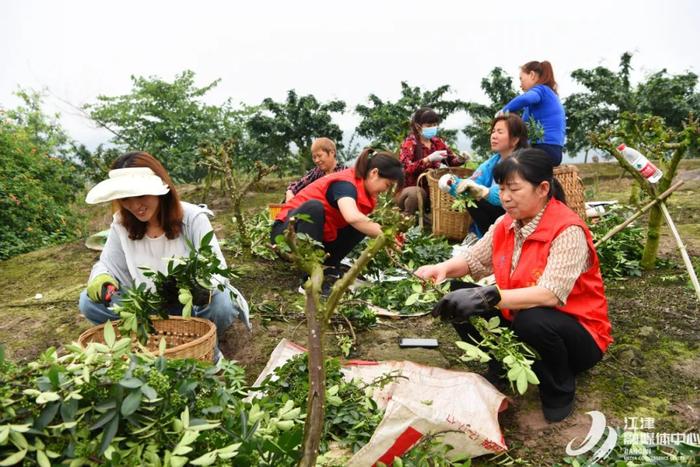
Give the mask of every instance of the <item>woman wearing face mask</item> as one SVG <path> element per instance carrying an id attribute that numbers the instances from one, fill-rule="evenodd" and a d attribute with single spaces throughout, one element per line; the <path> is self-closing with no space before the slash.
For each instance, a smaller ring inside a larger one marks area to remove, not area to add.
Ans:
<path id="1" fill-rule="evenodd" d="M 531 145 L 545 151 L 552 159 L 554 166 L 560 165 L 566 136 L 566 118 L 564 109 L 557 93 L 557 84 L 555 80 L 551 64 L 547 61 L 540 62 L 536 61 L 531 61 L 522 66 L 520 72 L 521 89 L 525 92 L 513 99 L 502 108 L 501 112 L 516 112 L 523 109 L 523 120 L 527 122 L 534 121 L 543 128 L 545 134 L 536 141 L 531 141 Z"/>
<path id="2" fill-rule="evenodd" d="M 190 250 L 188 241 L 196 247 L 200 245 L 202 237 L 213 229 L 207 216 L 213 214 L 207 209 L 180 201 L 178 194 L 166 170 L 161 163 L 150 154 L 143 152 L 132 152 L 121 156 L 113 164 L 108 178 L 91 189 L 86 198 L 88 205 L 112 201 L 119 208 L 113 217 L 111 228 L 99 260 L 92 268 L 87 288 L 80 294 L 79 307 L 82 314 L 94 324 L 101 324 L 108 320 L 120 319 L 111 307 L 121 302 L 121 291 L 125 288 L 132 288 L 142 283 L 152 287 L 153 281 L 144 275 L 141 266 L 166 273 L 169 258 L 189 256 Z M 241 294 L 226 282 L 227 289 L 223 292 L 216 289 L 200 303 L 196 302 L 202 297 L 196 297 L 191 316 L 208 319 L 216 324 L 218 336 L 222 336 L 237 316 L 249 327 L 248 306 Z M 174 315 L 182 314 L 182 307 L 177 298 L 177 289 L 173 287 L 172 296 L 163 298 L 169 303 L 168 312 Z M 225 268 L 226 263 L 215 236 L 211 242 L 214 251 Z M 217 348 L 214 357 L 217 362 L 221 355 Z"/>
<path id="3" fill-rule="evenodd" d="M 285 202 L 291 200 L 297 193 L 317 179 L 334 172 L 343 171 L 346 167 L 338 163 L 336 156 L 336 145 L 330 138 L 322 137 L 314 140 L 311 147 L 312 158 L 316 167 L 310 170 L 299 180 L 291 183 L 288 187 L 285 196 Z"/>
<path id="4" fill-rule="evenodd" d="M 494 273 L 497 285 L 482 287 L 453 281 L 453 291 L 445 295 L 434 308 L 433 314 L 451 322 L 462 339 L 479 338 L 478 332 L 469 321 L 470 316 L 500 317 L 502 322 L 513 329 L 519 339 L 536 350 L 540 357 L 532 366 L 540 382 L 538 387 L 545 419 L 554 422 L 562 420 L 573 411 L 576 374 L 592 367 L 600 360 L 612 340 L 605 293 L 597 255 L 589 229 L 576 213 L 566 206 L 562 188 L 554 177 L 551 159 L 545 152 L 533 148 L 521 150 L 495 167 L 494 178 L 500 186 L 500 198 L 506 212 L 476 244 L 442 263 L 420 267 L 416 272 L 419 277 L 440 283 L 447 278 L 458 278 L 468 274 L 476 280 Z M 502 383 L 503 369 L 492 361 L 486 378 L 496 384 Z"/>
<path id="5" fill-rule="evenodd" d="M 291 217 L 301 214 L 308 216 L 309 222 L 299 219 L 295 226 L 297 233 L 304 233 L 323 244 L 328 256 L 325 263 L 328 268 L 325 274 L 330 277 L 326 284 L 339 275 L 339 263 L 365 236 L 376 237 L 381 233 L 381 226 L 367 217 L 375 208 L 378 194 L 388 191 L 396 184 L 400 186 L 404 178 L 401 164 L 394 154 L 382 151 L 378 152 L 371 148 L 366 148 L 359 156 L 354 167 L 322 177 L 305 188 L 283 206 L 271 229 L 271 240 L 274 245 L 278 236 L 283 234 L 289 223 Z"/>
<path id="6" fill-rule="evenodd" d="M 428 200 L 428 193 L 425 187 L 417 186 L 418 177 L 423 173 L 431 169 L 439 168 L 442 163 L 451 166 L 460 166 L 465 160 L 454 154 L 441 138 L 437 137 L 439 118 L 438 114 L 430 108 L 424 107 L 417 110 L 413 116 L 411 123 L 411 133 L 402 143 L 400 151 L 400 160 L 404 170 L 405 178 L 405 185 L 396 198 L 396 203 L 402 211 L 409 215 L 414 214 L 418 208 L 418 193 L 420 190 L 424 199 Z"/>
<path id="7" fill-rule="evenodd" d="M 527 138 L 527 127 L 519 116 L 514 114 L 496 116 L 491 125 L 491 148 L 495 153 L 486 161 L 481 164 L 470 178 L 460 183 L 457 188 L 458 192 L 468 191 L 476 201 L 476 206 L 467 208 L 470 214 L 477 236 L 481 237 L 496 220 L 504 213 L 499 196 L 499 185 L 494 181 L 493 174 L 494 169 L 498 163 L 510 157 L 516 150 L 528 147 Z"/>

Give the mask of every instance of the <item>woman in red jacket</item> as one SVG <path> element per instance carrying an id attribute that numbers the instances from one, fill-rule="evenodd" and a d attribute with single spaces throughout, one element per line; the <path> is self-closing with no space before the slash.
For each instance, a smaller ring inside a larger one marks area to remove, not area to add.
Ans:
<path id="1" fill-rule="evenodd" d="M 309 223 L 300 219 L 296 226 L 296 233 L 304 233 L 323 244 L 328 256 L 325 262 L 328 267 L 326 275 L 339 276 L 338 266 L 340 262 L 365 236 L 376 237 L 381 233 L 381 226 L 367 217 L 374 209 L 376 205 L 377 195 L 390 189 L 396 184 L 401 185 L 403 181 L 402 165 L 393 153 L 378 151 L 367 147 L 358 158 L 354 167 L 327 175 L 315 181 L 303 189 L 285 204 L 276 218 L 271 230 L 271 239 L 274 244 L 277 237 L 283 234 L 289 223 L 291 217 L 300 214 L 308 215 Z"/>
<path id="2" fill-rule="evenodd" d="M 416 111 L 411 120 L 411 132 L 401 145 L 400 158 L 405 174 L 405 185 L 396 198 L 396 203 L 402 211 L 408 215 L 412 215 L 418 210 L 418 191 L 422 193 L 423 199 L 428 200 L 428 193 L 425 186 L 417 186 L 418 177 L 423 173 L 431 169 L 438 168 L 443 164 L 450 166 L 460 166 L 466 161 L 453 153 L 443 140 L 437 136 L 440 117 L 434 110 L 428 107 L 422 107 Z"/>
<path id="3" fill-rule="evenodd" d="M 535 362 L 533 368 L 540 381 L 539 390 L 545 419 L 553 422 L 565 419 L 573 411 L 576 374 L 590 368 L 600 360 L 612 340 L 605 293 L 597 256 L 588 227 L 566 204 L 561 187 L 553 176 L 553 163 L 548 154 L 539 149 L 523 149 L 496 166 L 493 179 L 500 185 L 500 199 L 506 212 L 476 244 L 443 263 L 421 267 L 415 272 L 418 276 L 439 282 L 448 277 L 461 277 L 468 274 L 477 279 L 495 273 L 496 285 L 483 287 L 453 282 L 454 288 L 436 306 L 433 313 L 451 321 L 462 339 L 479 338 L 478 333 L 469 322 L 469 316 L 478 315 L 486 317 L 498 316 L 513 329 L 520 339 L 536 350 L 541 358 Z M 490 361 L 488 379 L 493 382 L 502 376 L 502 368 Z"/>

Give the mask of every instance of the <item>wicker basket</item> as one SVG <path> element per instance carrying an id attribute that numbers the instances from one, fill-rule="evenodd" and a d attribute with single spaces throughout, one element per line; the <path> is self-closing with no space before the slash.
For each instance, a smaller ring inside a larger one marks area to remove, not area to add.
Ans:
<path id="1" fill-rule="evenodd" d="M 467 233 L 471 222 L 471 218 L 468 212 L 460 212 L 452 209 L 455 198 L 439 189 L 438 183 L 441 176 L 448 173 L 453 174 L 461 178 L 468 178 L 474 170 L 461 167 L 452 167 L 454 168 L 434 169 L 423 174 L 419 177 L 418 184 L 423 176 L 427 177 L 432 210 L 431 220 L 432 222 L 432 233 L 435 235 L 442 235 L 449 239 L 460 240 L 464 239 Z M 419 206 L 423 204 L 419 190 Z"/>
<path id="2" fill-rule="evenodd" d="M 578 174 L 578 169 L 573 165 L 562 165 L 554 168 L 554 176 L 562 186 L 566 197 L 567 205 L 581 217 L 585 221 L 587 217 L 586 212 L 584 192 L 584 185 Z"/>
<path id="3" fill-rule="evenodd" d="M 276 217 L 279 213 L 284 205 L 285 204 L 275 203 L 270 203 L 272 204 L 268 204 L 268 207 L 269 217 L 271 221 L 274 221 Z"/>
<path id="4" fill-rule="evenodd" d="M 216 327 L 212 321 L 200 318 L 185 318 L 178 316 L 172 316 L 168 319 L 154 319 L 153 323 L 158 333 L 149 336 L 147 348 L 157 354 L 161 338 L 165 337 L 167 345 L 164 356 L 168 358 L 192 358 L 204 361 L 212 361 L 214 349 L 216 344 Z M 103 324 L 91 328 L 81 334 L 78 341 L 83 347 L 92 342 L 104 343 Z M 118 327 L 119 321 L 112 322 L 117 339 L 121 337 Z"/>

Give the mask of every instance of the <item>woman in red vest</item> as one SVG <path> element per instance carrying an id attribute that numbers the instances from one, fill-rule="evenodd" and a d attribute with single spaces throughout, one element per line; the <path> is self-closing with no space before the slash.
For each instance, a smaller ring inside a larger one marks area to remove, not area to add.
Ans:
<path id="1" fill-rule="evenodd" d="M 334 277 L 339 275 L 338 267 L 340 262 L 365 236 L 376 237 L 381 233 L 381 226 L 367 217 L 375 208 L 377 195 L 403 183 L 403 172 L 401 163 L 392 153 L 366 148 L 359 156 L 354 167 L 327 175 L 315 181 L 297 193 L 295 197 L 284 204 L 271 229 L 272 242 L 287 229 L 290 217 L 300 214 L 308 216 L 310 223 L 300 220 L 296 225 L 296 232 L 306 234 L 323 244 L 328 256 L 325 263 L 328 267 L 326 274 Z"/>
<path id="2" fill-rule="evenodd" d="M 598 259 L 589 228 L 566 204 L 561 187 L 553 175 L 553 165 L 550 157 L 540 149 L 523 149 L 496 166 L 493 177 L 500 187 L 500 199 L 506 212 L 477 243 L 467 250 L 440 264 L 421 267 L 415 273 L 421 277 L 439 282 L 448 277 L 461 277 L 467 274 L 476 279 L 494 273 L 497 285 L 482 287 L 464 283 L 454 284 L 453 291 L 445 295 L 433 311 L 433 315 L 451 321 L 462 339 L 467 341 L 471 335 L 480 340 L 479 334 L 469 322 L 469 316 L 478 315 L 488 318 L 497 316 L 514 330 L 520 339 L 537 351 L 541 358 L 532 366 L 540 381 L 539 390 L 545 419 L 553 422 L 561 421 L 573 411 L 576 374 L 590 368 L 600 360 L 612 340 L 606 300 Z M 488 380 L 498 382 L 504 372 L 496 362 L 489 362 Z"/>

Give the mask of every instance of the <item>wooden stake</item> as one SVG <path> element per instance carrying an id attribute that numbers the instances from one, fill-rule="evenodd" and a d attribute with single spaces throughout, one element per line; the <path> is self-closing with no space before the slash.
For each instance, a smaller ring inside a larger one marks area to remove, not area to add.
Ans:
<path id="1" fill-rule="evenodd" d="M 687 253 L 686 249 L 673 221 L 667 207 L 663 201 L 660 202 L 660 207 L 668 225 L 675 239 L 681 253 L 684 262 L 687 269 L 698 299 L 700 302 L 700 284 L 696 275 L 691 261 Z"/>
<path id="2" fill-rule="evenodd" d="M 597 241 L 594 245 L 596 248 L 603 243 L 626 227 L 643 214 L 653 207 L 657 203 L 662 201 L 669 196 L 681 186 L 685 183 L 681 180 L 670 187 L 668 189 L 658 196 L 648 204 L 636 212 L 629 218 L 621 224 L 612 229 L 603 237 Z"/>

